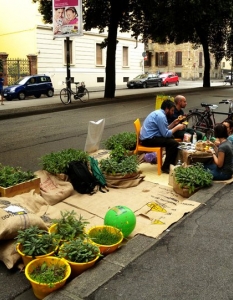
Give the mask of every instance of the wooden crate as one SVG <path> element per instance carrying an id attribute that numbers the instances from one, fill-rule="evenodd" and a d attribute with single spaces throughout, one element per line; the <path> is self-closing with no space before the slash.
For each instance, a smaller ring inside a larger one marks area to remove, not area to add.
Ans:
<path id="1" fill-rule="evenodd" d="M 34 179 L 18 184 L 17 185 L 6 188 L 0 186 L 0 197 L 13 197 L 13 196 L 29 192 L 30 190 L 35 189 L 35 192 L 39 194 L 40 194 L 40 178 L 34 178 Z"/>

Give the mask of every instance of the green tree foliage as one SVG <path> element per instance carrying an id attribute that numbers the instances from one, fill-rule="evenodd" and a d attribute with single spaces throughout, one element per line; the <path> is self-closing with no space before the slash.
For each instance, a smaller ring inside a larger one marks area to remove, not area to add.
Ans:
<path id="1" fill-rule="evenodd" d="M 105 89 L 105 97 L 112 98 L 115 96 L 115 59 L 117 40 L 117 32 L 118 28 L 122 32 L 132 31 L 136 40 L 142 34 L 144 42 L 151 38 L 154 42 L 163 43 L 174 43 L 178 44 L 186 42 L 192 42 L 194 46 L 202 45 L 203 49 L 205 65 L 203 83 L 204 87 L 210 87 L 210 53 L 214 53 L 217 65 L 226 54 L 228 58 L 232 57 L 233 4 L 232 0 L 171 0 L 149 0 L 145 1 L 133 0 L 83 0 L 84 26 L 84 30 L 90 30 L 97 27 L 101 33 L 106 27 L 108 31 L 108 37 L 102 42 L 103 47 L 107 46 L 106 74 Z M 39 10 L 43 17 L 45 22 L 51 23 L 52 19 L 51 0 L 33 0 L 33 2 L 39 2 Z M 229 46 L 226 53 L 225 49 L 225 45 Z"/>
<path id="2" fill-rule="evenodd" d="M 134 32 L 143 34 L 144 40 L 149 38 L 156 42 L 163 43 L 174 43 L 178 44 L 186 42 L 190 42 L 196 45 L 202 45 L 203 49 L 205 64 L 203 83 L 204 87 L 210 87 L 210 53 L 214 53 L 217 65 L 225 55 L 225 45 L 232 27 L 231 22 L 233 11 L 233 4 L 232 0 L 222 0 L 224 1 L 212 0 L 205 1 L 199 0 L 167 0 L 169 1 L 156 0 L 158 1 L 148 0 L 145 6 L 145 2 L 138 3 L 138 8 L 137 15 L 135 15 L 135 20 L 137 20 L 132 27 Z"/>

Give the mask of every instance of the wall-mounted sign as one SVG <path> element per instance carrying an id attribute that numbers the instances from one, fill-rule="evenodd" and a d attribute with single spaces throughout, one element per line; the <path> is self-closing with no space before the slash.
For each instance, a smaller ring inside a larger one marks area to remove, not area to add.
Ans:
<path id="1" fill-rule="evenodd" d="M 82 35 L 82 26 L 83 28 L 82 19 L 82 0 L 53 0 L 53 30 L 54 36 L 55 38 L 60 37 L 66 37 L 73 36 Z"/>

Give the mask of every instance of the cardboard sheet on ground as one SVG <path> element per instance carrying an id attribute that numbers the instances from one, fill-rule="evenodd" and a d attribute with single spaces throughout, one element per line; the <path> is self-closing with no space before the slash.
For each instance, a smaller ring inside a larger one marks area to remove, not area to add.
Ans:
<path id="1" fill-rule="evenodd" d="M 148 181 L 144 181 L 136 187 L 125 189 L 112 189 L 107 193 L 104 194 L 100 192 L 91 196 L 87 195 L 74 194 L 74 195 L 64 200 L 65 203 L 89 213 L 103 220 L 107 211 L 111 208 L 117 205 L 123 205 L 128 207 L 136 214 L 137 224 L 135 229 L 130 236 L 131 237 L 139 233 L 141 233 L 156 238 L 173 223 L 178 221 L 184 214 L 191 211 L 200 205 L 200 203 L 189 200 L 185 200 L 179 195 L 175 193 L 171 187 L 152 183 Z"/>

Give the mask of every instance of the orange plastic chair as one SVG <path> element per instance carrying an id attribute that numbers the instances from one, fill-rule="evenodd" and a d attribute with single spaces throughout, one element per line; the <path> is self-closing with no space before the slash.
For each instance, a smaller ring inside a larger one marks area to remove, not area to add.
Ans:
<path id="1" fill-rule="evenodd" d="M 141 127 L 140 120 L 138 119 L 134 121 L 134 124 L 136 132 L 137 137 L 136 148 L 134 151 L 134 154 L 136 154 L 139 152 L 156 152 L 157 156 L 157 163 L 158 175 L 161 175 L 162 159 L 162 147 L 146 147 L 139 144 L 140 129 Z"/>

